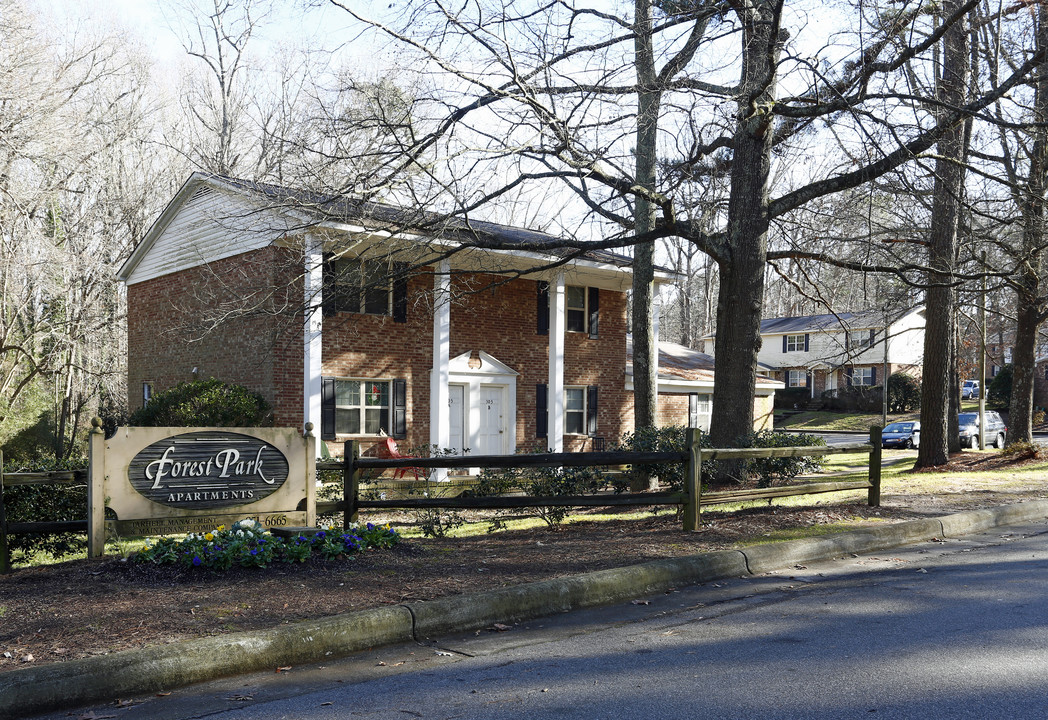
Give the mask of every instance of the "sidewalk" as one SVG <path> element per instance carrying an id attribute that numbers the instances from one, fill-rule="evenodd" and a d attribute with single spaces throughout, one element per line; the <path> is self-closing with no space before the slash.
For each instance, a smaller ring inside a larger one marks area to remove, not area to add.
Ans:
<path id="1" fill-rule="evenodd" d="M 874 551 L 946 537 L 956 537 L 996 527 L 1048 518 L 1048 499 L 902 523 L 817 538 L 790 541 L 663 560 L 485 592 L 357 612 L 255 632 L 239 633 L 6 672 L 0 676 L 0 718 L 15 718 L 122 697 L 153 693 L 212 679 L 285 666 L 322 661 L 379 646 L 422 640 L 576 610 L 619 603 L 672 588 L 725 578 L 752 575 L 821 559 Z"/>

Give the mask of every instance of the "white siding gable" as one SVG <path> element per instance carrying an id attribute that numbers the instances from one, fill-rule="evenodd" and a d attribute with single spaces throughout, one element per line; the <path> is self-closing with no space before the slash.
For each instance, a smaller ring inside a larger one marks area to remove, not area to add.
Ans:
<path id="1" fill-rule="evenodd" d="M 171 208 L 173 215 L 169 217 L 162 216 L 146 236 L 139 258 L 132 257 L 124 282 L 129 285 L 265 247 L 286 234 L 301 228 L 301 224 L 250 201 L 243 195 L 203 181 L 186 190 L 192 193 L 181 205 Z"/>

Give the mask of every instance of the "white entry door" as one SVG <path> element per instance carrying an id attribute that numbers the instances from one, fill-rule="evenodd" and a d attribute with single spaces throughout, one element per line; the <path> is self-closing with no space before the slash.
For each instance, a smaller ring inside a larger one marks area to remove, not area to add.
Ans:
<path id="1" fill-rule="evenodd" d="M 479 395 L 479 409 L 480 415 L 478 431 L 478 437 L 479 445 L 476 452 L 482 455 L 496 455 L 505 453 L 506 421 L 504 415 L 504 404 L 505 388 L 501 386 L 481 385 Z"/>
<path id="2" fill-rule="evenodd" d="M 466 447 L 464 418 L 465 414 L 465 385 L 457 384 L 449 384 L 449 448 L 461 455 Z"/>

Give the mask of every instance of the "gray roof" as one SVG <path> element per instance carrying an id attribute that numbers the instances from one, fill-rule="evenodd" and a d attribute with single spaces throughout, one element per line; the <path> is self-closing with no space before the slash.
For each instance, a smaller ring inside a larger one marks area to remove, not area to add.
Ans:
<path id="1" fill-rule="evenodd" d="M 539 252 L 561 258 L 578 258 L 625 267 L 633 265 L 631 257 L 602 248 L 588 249 L 583 242 L 577 247 L 565 247 L 565 238 L 540 231 L 429 211 L 419 208 L 406 208 L 344 195 L 310 191 L 210 174 L 210 178 L 243 190 L 263 195 L 271 205 L 308 213 L 318 221 L 367 222 L 381 228 L 394 231 L 407 231 L 453 238 L 479 248 Z M 657 271 L 672 273 L 668 268 L 656 267 Z"/>
<path id="2" fill-rule="evenodd" d="M 854 313 L 844 313 L 807 316 L 774 318 L 762 320 L 760 330 L 761 334 L 785 334 L 807 332 L 831 331 L 844 329 L 853 330 L 859 329 L 882 328 L 885 324 L 885 318 L 883 312 L 874 310 L 867 310 Z"/>

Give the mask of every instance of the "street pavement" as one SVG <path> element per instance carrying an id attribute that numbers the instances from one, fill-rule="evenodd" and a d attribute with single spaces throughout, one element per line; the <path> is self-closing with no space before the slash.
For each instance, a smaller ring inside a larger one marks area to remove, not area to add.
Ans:
<path id="1" fill-rule="evenodd" d="M 576 612 L 444 638 L 430 644 L 396 645 L 315 666 L 294 667 L 197 685 L 164 694 L 49 715 L 44 718 L 118 718 L 248 720 L 363 718 L 487 719 L 518 718 L 641 718 L 648 720 L 687 718 L 882 718 L 1045 718 L 1048 712 L 1048 524 L 1042 521 L 951 539 L 926 540 L 907 547 L 797 566 L 761 575 L 710 582 L 604 608 Z"/>

